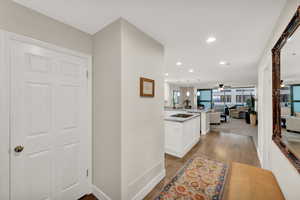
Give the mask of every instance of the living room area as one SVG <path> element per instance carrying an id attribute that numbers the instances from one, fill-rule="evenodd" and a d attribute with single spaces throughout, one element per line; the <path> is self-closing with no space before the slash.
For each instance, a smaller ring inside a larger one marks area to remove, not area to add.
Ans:
<path id="1" fill-rule="evenodd" d="M 212 111 L 210 119 L 211 119 L 211 130 L 213 131 L 225 133 L 235 134 L 243 136 L 247 136 L 252 137 L 255 146 L 257 146 L 257 110 L 256 103 L 257 105 L 256 88 L 249 86 L 247 87 L 230 87 L 222 89 L 218 88 L 212 90 Z"/>
<path id="2" fill-rule="evenodd" d="M 199 86 L 186 86 L 178 84 L 177 85 L 171 84 L 164 85 L 167 92 L 165 95 L 165 109 L 172 110 L 203 110 L 208 111 L 207 124 L 209 124 L 209 130 L 219 132 L 236 134 L 244 136 L 251 136 L 255 145 L 257 146 L 257 108 L 256 88 L 252 86 L 241 87 L 237 87 L 221 84 L 211 88 L 204 89 Z"/>

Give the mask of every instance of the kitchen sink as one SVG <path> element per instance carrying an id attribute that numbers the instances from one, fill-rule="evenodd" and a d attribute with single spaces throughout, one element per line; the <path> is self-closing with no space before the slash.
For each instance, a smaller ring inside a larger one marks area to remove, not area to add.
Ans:
<path id="1" fill-rule="evenodd" d="M 194 115 L 188 114 L 173 114 L 175 115 L 171 115 L 171 117 L 185 118 L 188 118 Z"/>

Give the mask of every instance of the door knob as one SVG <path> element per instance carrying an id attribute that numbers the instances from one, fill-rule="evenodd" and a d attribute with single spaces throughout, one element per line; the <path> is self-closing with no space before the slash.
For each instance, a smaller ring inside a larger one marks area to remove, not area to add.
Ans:
<path id="1" fill-rule="evenodd" d="M 24 147 L 19 145 L 20 146 L 16 146 L 14 149 L 15 152 L 19 153 L 23 151 Z"/>

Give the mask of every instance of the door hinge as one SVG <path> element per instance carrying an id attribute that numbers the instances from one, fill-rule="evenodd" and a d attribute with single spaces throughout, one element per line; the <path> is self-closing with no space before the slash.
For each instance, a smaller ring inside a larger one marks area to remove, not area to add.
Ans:
<path id="1" fill-rule="evenodd" d="M 90 176 L 89 175 L 89 170 L 87 168 L 86 173 L 86 177 Z"/>

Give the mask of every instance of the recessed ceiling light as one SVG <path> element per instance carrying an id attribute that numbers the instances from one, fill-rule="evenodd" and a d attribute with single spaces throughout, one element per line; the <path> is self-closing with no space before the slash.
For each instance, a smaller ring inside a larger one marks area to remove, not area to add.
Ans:
<path id="1" fill-rule="evenodd" d="M 178 62 L 180 61 L 176 62 L 177 67 L 178 66 L 181 66 L 182 64 L 182 62 Z"/>
<path id="2" fill-rule="evenodd" d="M 190 74 L 191 73 L 194 72 L 194 69 L 189 69 Z"/>
<path id="3" fill-rule="evenodd" d="M 222 65 L 229 65 L 229 62 L 225 61 L 220 61 L 219 64 Z"/>
<path id="4" fill-rule="evenodd" d="M 170 74 L 166 73 L 165 72 L 165 76 L 168 76 Z"/>
<path id="5" fill-rule="evenodd" d="M 208 38 L 207 38 L 206 42 L 209 43 L 215 42 L 216 40 L 216 38 L 212 36 Z"/>

